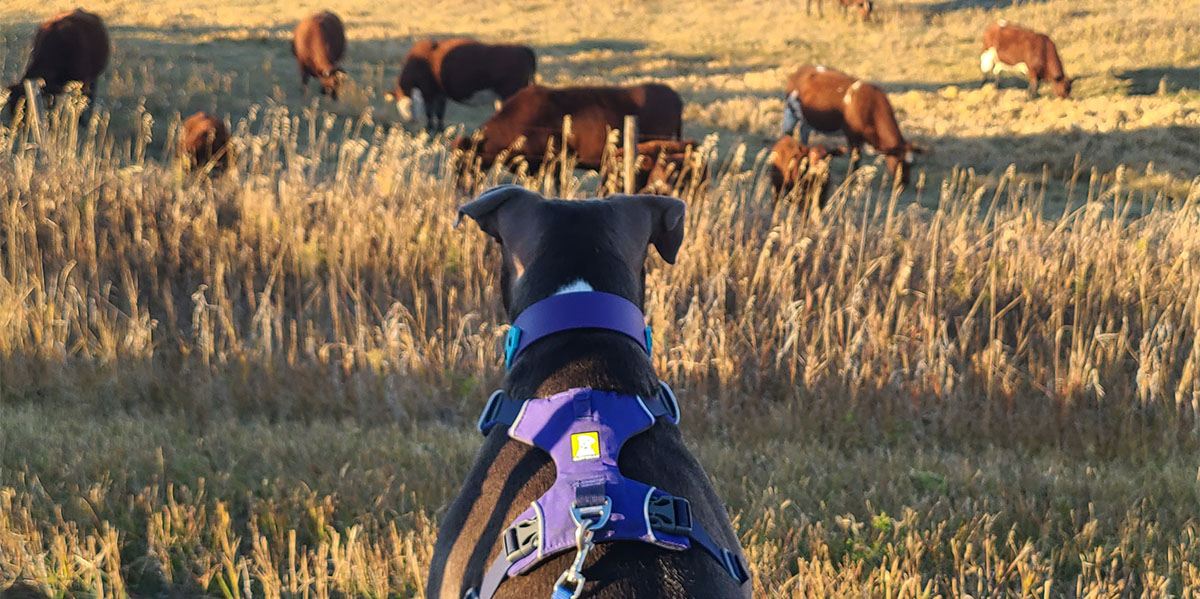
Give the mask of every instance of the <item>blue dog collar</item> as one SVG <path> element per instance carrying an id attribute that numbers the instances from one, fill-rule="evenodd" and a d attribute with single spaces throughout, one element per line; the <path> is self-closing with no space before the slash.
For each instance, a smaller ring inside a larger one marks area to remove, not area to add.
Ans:
<path id="1" fill-rule="evenodd" d="M 624 334 L 634 340 L 649 355 L 652 348 L 652 328 L 645 324 L 644 314 L 635 304 L 620 296 L 604 292 L 586 291 L 554 295 L 533 304 L 523 311 L 512 324 L 505 339 L 505 368 L 509 369 L 517 356 L 530 345 L 547 336 L 567 330 L 587 328 L 605 329 Z"/>

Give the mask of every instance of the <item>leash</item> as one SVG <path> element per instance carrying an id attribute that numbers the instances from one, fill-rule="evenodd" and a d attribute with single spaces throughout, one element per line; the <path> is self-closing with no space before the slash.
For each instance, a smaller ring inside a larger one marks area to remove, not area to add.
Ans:
<path id="1" fill-rule="evenodd" d="M 698 548 L 710 555 L 728 575 L 742 585 L 751 578 L 738 554 L 720 546 L 693 517 L 689 501 L 622 475 L 618 467 L 620 449 L 628 439 L 649 429 L 662 418 L 677 426 L 680 414 L 677 399 L 668 384 L 661 382 L 653 398 L 578 387 L 544 398 L 513 399 L 501 390 L 491 394 L 476 426 L 485 435 L 499 425 L 504 425 L 510 438 L 547 451 L 555 463 L 557 475 L 552 487 L 536 500 L 503 531 L 503 549 L 486 571 L 479 586 L 468 591 L 466 599 L 492 599 L 503 580 L 528 573 L 548 558 L 574 549 L 575 558 L 554 584 L 551 599 L 578 599 L 587 581 L 582 572 L 587 558 L 598 542 L 637 541 L 676 551 Z M 599 328 L 626 334 L 648 352 L 651 348 L 650 331 L 638 306 L 617 295 L 600 292 L 581 292 L 556 295 L 533 304 L 515 319 L 505 343 L 506 367 L 535 341 L 558 332 L 582 328 Z"/>

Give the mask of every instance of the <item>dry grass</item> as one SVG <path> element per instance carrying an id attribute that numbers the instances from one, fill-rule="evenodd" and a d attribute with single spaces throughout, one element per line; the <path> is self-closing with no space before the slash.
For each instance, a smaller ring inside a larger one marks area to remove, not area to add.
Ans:
<path id="1" fill-rule="evenodd" d="M 119 52 L 99 110 L 80 121 L 67 105 L 38 144 L 29 132 L 0 128 L 0 588 L 21 579 L 54 597 L 419 597 L 439 511 L 453 495 L 478 443 L 470 425 L 487 391 L 500 380 L 496 252 L 476 231 L 451 229 L 456 205 L 443 137 L 407 134 L 369 111 L 410 35 L 457 31 L 526 38 L 544 47 L 543 75 L 554 80 L 605 71 L 617 78 L 661 74 L 685 91 L 693 134 L 718 124 L 725 129 L 706 146 L 718 165 L 711 188 L 689 195 L 688 237 L 677 266 L 649 265 L 647 312 L 656 329 L 657 366 L 685 403 L 685 433 L 727 500 L 756 572 L 756 597 L 1196 597 L 1200 588 L 1200 470 L 1200 188 L 1196 157 L 1197 92 L 1170 87 L 1146 97 L 1096 74 L 1075 102 L 1017 100 L 1018 91 L 946 86 L 972 73 L 937 54 L 939 30 L 966 49 L 984 12 L 970 6 L 922 17 L 921 4 L 894 5 L 875 30 L 833 15 L 821 21 L 755 3 L 681 7 L 678 26 L 644 44 L 610 38 L 659 9 L 639 2 L 603 9 L 552 4 L 487 9 L 475 21 L 445 7 L 422 8 L 423 21 L 402 22 L 369 3 L 344 3 L 361 88 L 345 106 L 304 105 L 284 56 L 288 21 L 275 4 L 217 5 L 199 21 L 171 2 L 148 15 L 113 1 L 92 7 L 111 17 Z M 730 130 L 771 131 L 783 56 L 796 53 L 792 23 L 822 24 L 807 41 L 854 72 L 923 84 L 894 95 L 907 127 L 943 146 L 913 190 L 894 196 L 874 166 L 844 180 L 820 215 L 770 199 L 758 137 L 743 146 Z M 1112 27 L 1149 4 L 1034 3 L 1011 9 L 1022 20 L 1093 32 L 1095 63 L 1074 46 L 1063 57 L 1078 72 L 1196 65 L 1195 14 L 1186 3 Z M 211 181 L 186 178 L 170 164 L 178 113 L 201 108 L 230 114 L 239 163 L 227 177 Z M 4 5 L 5 48 L 23 47 L 33 7 Z M 914 64 L 873 66 L 869 51 L 904 47 Z M 1151 32 L 1138 58 L 1110 54 L 1131 32 Z M 580 172 L 567 181 L 568 196 L 595 188 L 597 176 Z M 885 34 L 927 22 L 928 37 L 899 41 Z M 836 47 L 833 38 L 860 33 L 865 49 Z M 695 34 L 716 21 L 726 28 L 718 39 Z"/>

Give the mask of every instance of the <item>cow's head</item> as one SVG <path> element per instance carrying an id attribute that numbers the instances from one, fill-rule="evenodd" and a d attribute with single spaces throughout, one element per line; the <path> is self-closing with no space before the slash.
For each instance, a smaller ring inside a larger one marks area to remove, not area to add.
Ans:
<path id="1" fill-rule="evenodd" d="M 319 74 L 318 78 L 322 86 L 322 93 L 330 96 L 333 100 L 337 100 L 339 92 L 347 77 L 343 69 L 339 67 L 336 67 Z"/>
<path id="2" fill-rule="evenodd" d="M 412 121 L 415 115 L 425 115 L 425 97 L 422 91 L 433 79 L 433 74 L 426 60 L 410 57 L 405 63 L 398 77 L 395 89 L 384 97 L 390 102 L 394 102 L 401 119 L 405 121 Z"/>
<path id="3" fill-rule="evenodd" d="M 820 144 L 814 144 L 808 148 L 808 156 L 809 164 L 814 166 L 822 163 L 832 157 L 844 155 L 846 147 L 829 148 Z"/>
<path id="4" fill-rule="evenodd" d="M 906 142 L 900 149 L 890 152 L 886 156 L 886 162 L 889 172 L 894 179 L 898 177 L 898 181 L 900 185 L 907 185 L 909 182 L 909 176 L 914 160 L 914 155 L 925 153 L 925 149 L 910 142 Z"/>
<path id="5" fill-rule="evenodd" d="M 398 113 L 402 120 L 407 121 L 413 120 L 414 116 L 425 112 L 424 99 L 422 92 L 419 88 L 413 88 L 406 90 L 402 87 L 398 85 L 396 89 L 386 94 L 385 98 L 390 102 L 394 102 Z"/>
<path id="6" fill-rule="evenodd" d="M 869 21 L 874 8 L 872 0 L 860 0 L 857 4 L 857 9 L 863 21 Z"/>
<path id="7" fill-rule="evenodd" d="M 1052 81 L 1052 87 L 1055 94 L 1061 98 L 1069 98 L 1073 84 L 1073 79 L 1064 76 Z"/>

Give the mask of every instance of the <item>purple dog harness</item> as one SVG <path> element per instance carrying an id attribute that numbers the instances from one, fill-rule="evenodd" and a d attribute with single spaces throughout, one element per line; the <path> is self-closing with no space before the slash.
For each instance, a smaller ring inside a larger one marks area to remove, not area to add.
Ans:
<path id="1" fill-rule="evenodd" d="M 552 599 L 576 599 L 582 592 L 585 580 L 581 573 L 586 556 L 596 542 L 641 541 L 675 551 L 697 546 L 707 552 L 740 584 L 750 579 L 747 569 L 736 554 L 717 545 L 698 522 L 692 519 L 689 501 L 622 476 L 617 465 L 620 449 L 628 439 L 652 427 L 660 416 L 677 425 L 680 411 L 672 389 L 661 381 L 659 393 L 652 399 L 578 387 L 546 398 L 515 400 L 498 391 L 491 395 L 477 426 L 486 435 L 495 425 L 506 424 L 509 437 L 547 451 L 556 464 L 556 482 L 504 531 L 504 549 L 485 574 L 478 592 L 468 591 L 467 598 L 491 599 L 504 579 L 529 572 L 545 559 L 572 548 L 576 550 L 575 562 L 560 577 L 553 590 Z M 599 292 L 579 292 L 556 295 L 534 304 L 517 317 L 506 341 L 506 367 L 528 346 L 546 336 L 566 330 L 584 328 L 608 329 L 628 335 L 650 352 L 650 331 L 639 308 L 620 296 Z"/>

